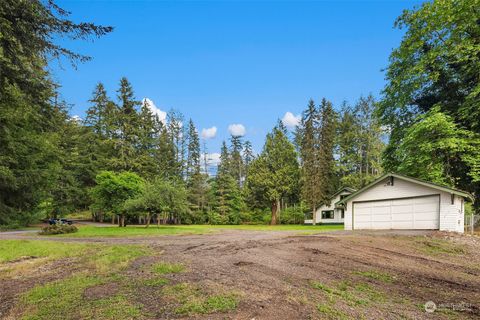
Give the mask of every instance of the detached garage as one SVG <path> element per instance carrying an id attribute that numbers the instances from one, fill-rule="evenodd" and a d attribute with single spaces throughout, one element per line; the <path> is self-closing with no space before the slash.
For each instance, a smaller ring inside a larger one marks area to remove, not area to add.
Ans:
<path id="1" fill-rule="evenodd" d="M 472 198 L 468 193 L 405 176 L 397 174 L 390 173 L 381 177 L 370 184 L 336 203 L 337 206 L 343 206 L 345 218 L 345 230 L 406 229 L 422 229 L 464 232 L 464 201 Z"/>

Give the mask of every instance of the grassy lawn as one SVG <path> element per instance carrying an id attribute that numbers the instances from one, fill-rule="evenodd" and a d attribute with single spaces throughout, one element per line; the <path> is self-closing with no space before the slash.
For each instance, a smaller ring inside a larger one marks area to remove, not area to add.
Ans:
<path id="1" fill-rule="evenodd" d="M 15 240 L 14 240 L 2 240 L 0 243 L 0 263 L 13 261 L 21 259 L 34 258 L 49 258 L 53 259 L 58 258 L 70 257 L 75 255 L 84 254 L 87 250 L 89 246 L 86 244 L 69 244 L 57 243 L 46 241 Z"/>
<path id="2" fill-rule="evenodd" d="M 218 294 L 209 293 L 196 285 L 183 282 L 172 285 L 167 277 L 172 274 L 186 272 L 185 266 L 178 264 L 172 264 L 160 261 L 146 268 L 140 269 L 133 275 L 129 267 L 136 258 L 145 257 L 160 259 L 161 254 L 141 245 L 116 245 L 61 243 L 57 242 L 30 240 L 0 240 L 0 281 L 15 279 L 22 275 L 33 274 L 40 264 L 44 270 L 49 269 L 50 274 L 57 274 L 58 277 L 44 284 L 36 285 L 21 294 L 14 310 L 15 319 L 39 319 L 60 320 L 89 319 L 110 320 L 144 319 L 152 316 L 136 298 L 144 294 L 145 286 L 155 300 L 165 299 L 169 303 L 170 313 L 181 315 L 192 315 L 228 312 L 236 308 L 241 297 L 238 293 L 225 290 Z M 59 263 L 63 261 L 68 264 L 73 259 L 77 268 L 69 272 L 60 272 L 50 263 Z"/>
<path id="3" fill-rule="evenodd" d="M 40 264 L 44 270 L 49 268 L 50 263 L 74 259 L 77 268 L 71 273 L 58 272 L 54 266 L 49 272 L 60 275 L 59 279 L 47 283 L 43 285 L 37 285 L 20 296 L 16 312 L 19 319 L 116 319 L 134 319 L 140 316 L 140 307 L 128 299 L 126 290 L 118 290 L 102 297 L 93 299 L 85 294 L 89 289 L 104 285 L 121 283 L 124 278 L 120 275 L 130 264 L 134 259 L 147 255 L 156 254 L 146 247 L 134 245 L 111 245 L 62 243 L 45 241 L 13 240 L 0 241 L 0 279 L 10 279 L 20 277 L 19 270 L 22 275 L 33 274 Z"/>
<path id="4" fill-rule="evenodd" d="M 79 226 L 79 230 L 77 233 L 60 235 L 55 235 L 55 237 L 112 237 L 135 236 L 152 236 L 165 235 L 188 234 L 205 234 L 228 229 L 239 230 L 264 231 L 296 231 L 309 234 L 318 232 L 339 230 L 343 230 L 343 225 L 319 225 L 315 226 L 307 225 L 280 225 L 276 226 L 264 225 L 164 225 L 160 226 L 152 225 L 148 228 L 141 226 L 129 226 L 122 228 L 115 226 L 104 225 L 106 227 L 88 226 Z"/>

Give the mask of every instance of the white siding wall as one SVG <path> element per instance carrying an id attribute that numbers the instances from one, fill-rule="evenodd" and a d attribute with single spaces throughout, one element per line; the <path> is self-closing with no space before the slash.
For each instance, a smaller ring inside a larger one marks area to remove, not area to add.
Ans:
<path id="1" fill-rule="evenodd" d="M 385 199 L 422 196 L 427 195 L 440 194 L 440 230 L 463 232 L 463 218 L 464 214 L 461 203 L 462 198 L 456 195 L 454 205 L 451 204 L 451 194 L 439 190 L 403 180 L 395 177 L 393 186 L 387 185 L 389 178 L 379 182 L 374 186 L 358 195 L 352 199 L 350 199 L 346 205 L 345 212 L 345 222 L 344 226 L 345 230 L 352 230 L 352 201 L 361 201 Z"/>
<path id="2" fill-rule="evenodd" d="M 462 204 L 462 197 L 458 196 L 455 196 L 454 205 L 451 204 L 451 195 L 443 192 L 441 195 L 440 218 L 440 230 L 447 231 L 454 231 L 464 233 L 464 214 Z"/>
<path id="3" fill-rule="evenodd" d="M 341 216 L 341 211 L 337 209 L 336 211 L 335 208 L 335 203 L 339 201 L 340 201 L 340 196 L 343 195 L 347 195 L 352 194 L 349 192 L 342 192 L 334 198 L 328 206 L 326 205 L 320 207 L 316 212 L 316 223 L 342 223 L 345 221 L 344 220 Z M 326 211 L 324 210 L 334 210 L 334 219 L 326 219 L 322 220 L 322 211 Z"/>

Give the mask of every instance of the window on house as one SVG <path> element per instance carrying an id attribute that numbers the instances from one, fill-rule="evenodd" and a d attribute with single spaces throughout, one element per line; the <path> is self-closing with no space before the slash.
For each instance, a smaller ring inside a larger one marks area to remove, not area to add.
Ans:
<path id="1" fill-rule="evenodd" d="M 340 209 L 341 217 L 343 220 L 344 218 L 344 209 Z"/>
<path id="2" fill-rule="evenodd" d="M 327 211 L 322 211 L 322 219 L 333 219 L 334 217 L 334 211 L 332 210 L 325 210 Z"/>

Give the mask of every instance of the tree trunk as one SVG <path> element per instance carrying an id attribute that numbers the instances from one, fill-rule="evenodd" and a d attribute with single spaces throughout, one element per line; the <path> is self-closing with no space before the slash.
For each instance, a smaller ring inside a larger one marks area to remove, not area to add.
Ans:
<path id="1" fill-rule="evenodd" d="M 280 203 L 279 205 L 279 200 L 275 200 L 272 204 L 271 208 L 272 214 L 271 221 L 271 225 L 276 225 L 277 223 L 277 214 L 279 209 Z"/>
<path id="2" fill-rule="evenodd" d="M 112 213 L 112 224 L 115 224 L 115 217 L 116 215 Z"/>
<path id="3" fill-rule="evenodd" d="M 150 225 L 150 223 L 151 217 L 150 212 L 147 212 L 146 223 L 146 227 L 147 229 Z"/>
<path id="4" fill-rule="evenodd" d="M 312 221 L 312 225 L 316 225 L 316 208 L 314 204 L 313 209 L 313 211 L 312 218 L 313 216 Z"/>

